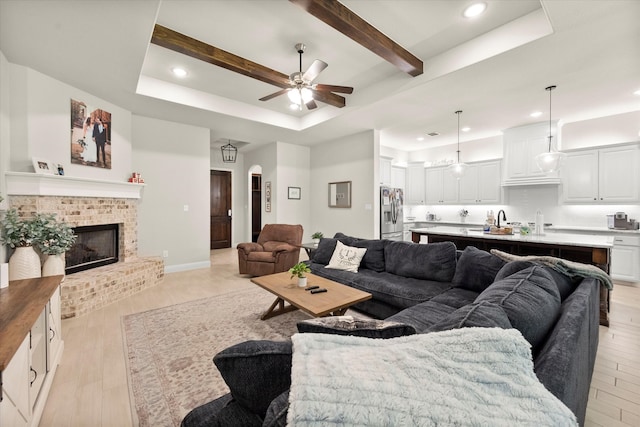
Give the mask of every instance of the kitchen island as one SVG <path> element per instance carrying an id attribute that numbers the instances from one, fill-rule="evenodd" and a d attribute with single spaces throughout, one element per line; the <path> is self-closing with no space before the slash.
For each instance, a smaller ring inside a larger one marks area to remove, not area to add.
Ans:
<path id="1" fill-rule="evenodd" d="M 436 227 L 411 229 L 413 242 L 419 243 L 421 235 L 427 236 L 429 243 L 452 241 L 460 251 L 470 245 L 483 250 L 497 249 L 511 254 L 524 255 L 551 256 L 581 263 L 595 265 L 607 273 L 610 272 L 611 251 L 614 240 L 612 236 L 596 235 L 586 235 L 558 233 L 551 233 L 539 235 L 532 234 L 526 235 L 515 234 L 511 235 L 487 234 L 479 229 L 441 226 Z M 607 288 L 601 285 L 600 300 L 600 321 L 602 325 L 608 326 L 609 298 L 609 292 Z"/>

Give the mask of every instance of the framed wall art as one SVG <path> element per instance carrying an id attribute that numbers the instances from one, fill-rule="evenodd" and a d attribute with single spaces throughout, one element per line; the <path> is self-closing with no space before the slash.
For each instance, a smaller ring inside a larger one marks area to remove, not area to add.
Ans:
<path id="1" fill-rule="evenodd" d="M 301 188 L 299 187 L 288 187 L 288 199 L 300 200 L 301 198 Z"/>
<path id="2" fill-rule="evenodd" d="M 266 180 L 265 185 L 265 212 L 271 212 L 271 195 L 272 197 L 271 190 L 271 182 Z"/>
<path id="3" fill-rule="evenodd" d="M 111 133 L 112 124 L 111 117 L 111 113 L 101 109 L 91 107 L 83 101 L 71 99 L 71 163 L 94 167 L 111 169 L 112 148 Z"/>
<path id="4" fill-rule="evenodd" d="M 335 182 L 329 183 L 328 194 L 328 206 L 332 208 L 351 208 L 351 181 L 345 181 L 341 182 Z"/>
<path id="5" fill-rule="evenodd" d="M 32 160 L 34 169 L 36 173 L 41 174 L 56 174 L 56 167 L 48 160 L 43 158 L 33 157 Z"/>

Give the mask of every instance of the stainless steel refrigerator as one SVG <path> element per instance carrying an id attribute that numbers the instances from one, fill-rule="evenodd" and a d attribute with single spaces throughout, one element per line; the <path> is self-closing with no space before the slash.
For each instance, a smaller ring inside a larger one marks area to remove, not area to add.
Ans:
<path id="1" fill-rule="evenodd" d="M 381 210 L 380 217 L 380 231 L 381 239 L 386 239 L 399 241 L 403 241 L 403 190 L 399 188 L 381 187 L 380 200 L 380 206 Z"/>

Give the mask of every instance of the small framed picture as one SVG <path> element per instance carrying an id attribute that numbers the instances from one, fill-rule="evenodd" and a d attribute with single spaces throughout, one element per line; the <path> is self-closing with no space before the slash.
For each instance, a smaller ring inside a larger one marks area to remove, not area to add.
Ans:
<path id="1" fill-rule="evenodd" d="M 292 199 L 299 200 L 301 199 L 301 188 L 299 187 L 288 187 L 288 199 Z"/>
<path id="2" fill-rule="evenodd" d="M 41 174 L 57 174 L 57 166 L 54 166 L 51 162 L 46 159 L 34 157 L 32 159 L 34 169 L 36 173 Z"/>

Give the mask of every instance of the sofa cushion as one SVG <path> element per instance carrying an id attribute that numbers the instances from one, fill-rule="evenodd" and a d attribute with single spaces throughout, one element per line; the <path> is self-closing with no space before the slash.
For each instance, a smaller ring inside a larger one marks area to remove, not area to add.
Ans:
<path id="1" fill-rule="evenodd" d="M 335 249 L 329 263 L 325 268 L 335 269 L 349 271 L 357 273 L 362 259 L 368 249 L 354 247 L 345 245 L 341 242 L 337 240 Z"/>
<path id="2" fill-rule="evenodd" d="M 385 271 L 384 246 L 385 242 L 384 240 L 362 239 L 358 239 L 350 245 L 359 248 L 365 248 L 366 250 L 365 254 L 361 262 L 361 268 L 371 269 L 372 271 L 381 272 Z"/>
<path id="3" fill-rule="evenodd" d="M 534 349 L 543 342 L 546 335 L 555 323 L 560 311 L 560 295 L 551 275 L 540 266 L 532 266 L 511 275 L 499 281 L 495 282 L 479 295 L 475 302 L 487 301 L 501 306 L 507 315 L 512 326 L 520 331 Z"/>
<path id="4" fill-rule="evenodd" d="M 405 309 L 394 315 L 387 318 L 386 320 L 405 324 L 413 326 L 418 334 L 428 332 L 429 328 L 438 323 L 455 311 L 457 309 L 451 306 L 430 300 Z"/>
<path id="5" fill-rule="evenodd" d="M 441 331 L 466 327 L 497 327 L 505 329 L 513 328 L 507 315 L 501 306 L 487 301 L 480 302 L 466 305 L 456 310 L 444 319 L 428 329 L 429 332 Z"/>
<path id="6" fill-rule="evenodd" d="M 286 390 L 272 401 L 267 410 L 262 427 L 285 427 L 287 424 L 287 417 L 289 405 L 289 390 Z M 231 425 L 239 425 L 237 424 L 228 424 Z"/>
<path id="7" fill-rule="evenodd" d="M 494 280 L 496 275 L 507 262 L 488 252 L 476 248 L 472 246 L 468 246 L 463 251 L 457 263 L 455 274 L 452 281 L 453 286 L 479 292 L 484 291 Z"/>
<path id="8" fill-rule="evenodd" d="M 449 306 L 457 309 L 466 305 L 473 303 L 479 294 L 479 292 L 477 292 L 461 288 L 451 288 L 431 298 L 431 302 L 432 301 Z"/>
<path id="9" fill-rule="evenodd" d="M 318 318 L 306 320 L 297 323 L 298 332 L 303 333 L 322 333 L 357 336 L 369 338 L 391 338 L 416 334 L 415 328 L 412 326 L 390 321 L 369 319 L 355 319 L 351 316 L 336 316 L 334 317 Z"/>
<path id="10" fill-rule="evenodd" d="M 232 425 L 241 425 L 244 427 L 259 427 L 263 425 L 262 418 L 253 413 L 248 411 L 237 401 L 233 399 L 232 395 L 228 393 L 214 400 L 199 406 L 190 411 L 184 418 L 181 423 L 181 427 L 224 427 Z"/>
<path id="11" fill-rule="evenodd" d="M 321 238 L 318 244 L 316 249 L 313 254 L 313 262 L 325 265 L 329 263 L 332 256 L 335 250 L 337 239 L 333 238 Z"/>
<path id="12" fill-rule="evenodd" d="M 499 270 L 494 279 L 494 281 L 498 281 L 503 279 L 515 273 L 525 269 L 536 264 L 530 261 L 516 260 L 518 261 L 512 261 L 508 262 Z"/>
<path id="13" fill-rule="evenodd" d="M 456 246 L 451 242 L 444 242 L 428 244 L 418 244 L 407 242 L 401 242 L 394 241 L 386 243 L 384 251 L 385 265 L 385 271 L 402 277 L 436 281 L 443 282 L 451 282 L 456 270 Z"/>
<path id="14" fill-rule="evenodd" d="M 290 387 L 290 379 L 292 351 L 292 345 L 290 341 L 277 341 L 259 340 L 257 341 L 247 341 L 230 347 L 218 353 L 214 358 L 214 362 L 235 400 L 255 414 L 263 418 L 271 401 L 277 396 Z"/>

